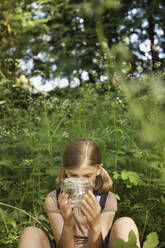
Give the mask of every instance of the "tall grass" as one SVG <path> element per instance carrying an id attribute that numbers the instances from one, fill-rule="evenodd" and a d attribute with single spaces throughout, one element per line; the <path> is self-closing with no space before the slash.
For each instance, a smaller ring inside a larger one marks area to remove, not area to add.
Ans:
<path id="1" fill-rule="evenodd" d="M 48 192 L 56 188 L 55 179 L 62 161 L 62 153 L 66 145 L 73 139 L 86 137 L 94 140 L 100 147 L 102 151 L 104 165 L 110 174 L 114 182 L 113 190 L 118 198 L 119 206 L 117 217 L 122 216 L 130 216 L 134 218 L 139 228 L 141 240 L 150 232 L 155 231 L 159 234 L 161 240 L 163 240 L 163 224 L 165 199 L 164 198 L 164 181 L 163 176 L 165 172 L 164 155 L 164 144 L 162 124 L 162 120 L 164 120 L 164 110 L 160 105 L 165 103 L 162 102 L 157 105 L 159 112 L 155 109 L 155 98 L 147 93 L 142 94 L 140 85 L 136 92 L 129 88 L 134 81 L 117 88 L 115 92 L 111 91 L 108 87 L 101 84 L 101 88 L 91 86 L 90 84 L 80 88 L 72 89 L 62 89 L 60 98 L 56 91 L 50 95 L 40 95 L 36 98 L 26 97 L 26 107 L 18 106 L 15 101 L 10 99 L 10 93 L 8 96 L 8 105 L 1 107 L 1 134 L 0 159 L 1 173 L 0 177 L 1 191 L 1 202 L 22 209 L 38 219 L 44 224 L 49 226 L 44 210 L 44 200 Z M 28 225 L 36 224 L 33 219 L 14 209 L 1 206 L 0 222 L 2 227 L 1 229 L 0 242 L 5 248 L 7 243 L 9 248 L 17 244 L 19 235 L 23 228 Z M 150 127 L 150 135 L 146 134 L 146 124 Z M 144 88 L 144 82 L 142 81 L 136 83 L 141 84 Z M 154 108 L 154 114 L 152 111 L 151 101 Z M 160 119 L 153 117 L 160 114 Z M 144 101 L 140 100 L 144 97 Z"/>

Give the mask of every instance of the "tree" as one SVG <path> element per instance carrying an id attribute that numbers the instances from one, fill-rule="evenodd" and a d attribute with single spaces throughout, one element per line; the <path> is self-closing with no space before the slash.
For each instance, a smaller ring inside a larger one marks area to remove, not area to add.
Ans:
<path id="1" fill-rule="evenodd" d="M 165 21 L 164 16 L 165 6 L 163 1 L 158 1 L 154 0 L 150 1 L 146 0 L 139 1 L 132 1 L 128 3 L 122 0 L 122 9 L 125 8 L 125 17 L 121 27 L 120 36 L 121 38 L 128 37 L 128 46 L 134 55 L 132 61 L 131 60 L 132 66 L 132 71 L 134 72 L 139 71 L 141 74 L 145 71 L 151 70 L 160 69 L 164 70 L 165 54 L 165 40 L 163 36 L 165 29 L 164 23 Z M 147 51 L 141 50 L 141 44 L 147 44 Z M 138 71 L 136 67 L 139 67 Z"/>
<path id="2" fill-rule="evenodd" d="M 14 76 L 14 74 L 18 72 L 18 68 L 19 60 L 24 58 L 25 62 L 27 58 L 35 56 L 30 53 L 30 46 L 33 46 L 33 38 L 40 33 L 45 32 L 47 19 L 43 18 L 37 18 L 37 14 L 35 11 L 36 5 L 33 0 L 23 0 L 19 1 L 9 0 L 1 1 L 0 6 L 0 41 L 1 45 L 0 52 L 0 69 L 1 77 L 5 77 L 9 79 L 9 78 Z"/>
<path id="3" fill-rule="evenodd" d="M 120 71 L 126 74 L 131 73 L 135 75 L 148 71 L 159 69 L 164 70 L 163 66 L 165 58 L 165 40 L 163 36 L 165 30 L 164 19 L 165 4 L 161 1 L 152 0 L 128 1 L 120 1 L 120 5 L 117 0 L 112 1 L 104 0 L 91 1 L 61 0 L 39 0 L 35 1 L 31 0 L 22 0 L 18 2 L 5 0 L 7 1 L 0 3 L 0 10 L 1 16 L 0 27 L 1 31 L 0 38 L 1 45 L 0 56 L 1 76 L 9 78 L 22 72 L 18 67 L 18 60 L 23 59 L 25 63 L 31 62 L 31 69 L 23 72 L 30 77 L 39 74 L 46 79 L 52 79 L 55 77 L 63 77 L 67 78 L 69 82 L 75 77 L 82 81 L 82 73 L 85 71 L 87 75 L 85 81 L 94 83 L 100 80 L 104 76 L 106 76 L 104 80 L 113 79 L 113 74 Z M 148 51 L 146 52 L 141 48 L 146 42 Z"/>

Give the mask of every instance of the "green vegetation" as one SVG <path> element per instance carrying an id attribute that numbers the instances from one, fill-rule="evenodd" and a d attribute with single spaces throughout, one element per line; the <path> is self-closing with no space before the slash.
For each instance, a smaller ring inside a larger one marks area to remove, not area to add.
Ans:
<path id="1" fill-rule="evenodd" d="M 156 90 L 150 79 L 141 79 L 132 81 L 128 84 L 121 83 L 121 87 L 116 87 L 115 93 L 107 84 L 87 84 L 82 87 L 55 90 L 48 94 L 31 95 L 19 88 L 11 91 L 6 85 L 1 85 L 1 96 L 5 98 L 1 102 L 1 137 L 0 155 L 1 173 L 0 179 L 1 187 L 1 202 L 23 209 L 36 218 L 45 225 L 49 226 L 44 210 L 44 199 L 48 192 L 55 188 L 55 181 L 61 161 L 61 157 L 65 146 L 72 140 L 76 138 L 88 137 L 96 141 L 102 150 L 104 166 L 109 172 L 114 182 L 113 190 L 117 196 L 119 204 L 119 210 L 116 216 L 129 216 L 133 217 L 139 228 L 141 240 L 144 241 L 146 236 L 151 232 L 158 232 L 160 243 L 164 242 L 164 214 L 165 200 L 164 196 L 165 188 L 164 178 L 165 174 L 164 127 L 165 120 L 164 109 L 164 88 L 159 89 L 160 93 L 156 95 L 158 85 L 162 87 L 161 83 L 158 79 Z M 1 230 L 1 236 L 0 241 L 2 245 L 11 247 L 16 244 L 23 227 L 34 224 L 39 225 L 32 218 L 17 210 L 2 206 L 0 214 Z M 131 92 L 131 86 L 136 83 L 137 87 L 133 86 Z"/>
<path id="2" fill-rule="evenodd" d="M 129 216 L 134 219 L 138 227 L 143 248 L 155 248 L 165 247 L 165 143 L 165 105 L 164 58 L 165 50 L 163 34 L 165 32 L 164 17 L 165 5 L 163 1 L 122 1 L 94 0 L 90 1 L 58 0 L 25 0 L 18 1 L 12 0 L 5 0 L 0 2 L 0 148 L 0 246 L 9 248 L 17 246 L 18 238 L 24 227 L 31 225 L 36 225 L 50 230 L 50 226 L 44 211 L 44 200 L 48 192 L 55 188 L 55 181 L 61 162 L 62 154 L 65 147 L 71 140 L 84 137 L 93 139 L 100 147 L 102 151 L 104 165 L 114 181 L 113 190 L 118 200 L 119 209 L 116 218 L 122 216 Z M 43 80 L 66 78 L 70 85 L 64 89 L 56 88 L 49 92 L 36 92 L 30 81 L 31 77 L 41 75 Z M 136 241 L 133 233 L 130 233 L 128 243 L 121 240 L 116 241 L 115 248 L 134 248 Z M 149 44 L 149 52 L 140 50 L 140 44 L 147 40 Z M 73 78 L 77 78 L 81 84 L 75 88 L 71 87 Z M 30 66 L 24 69 L 20 65 L 20 60 Z M 82 75 L 83 71 L 88 74 L 85 80 Z M 29 61 L 33 64 L 31 69 Z"/>
<path id="3" fill-rule="evenodd" d="M 133 231 L 130 231 L 129 235 L 128 236 L 128 241 L 126 242 L 121 239 L 118 239 L 114 241 L 114 247 L 117 248 L 122 248 L 120 247 L 127 248 L 138 248 L 136 244 L 136 237 Z M 143 245 L 143 248 L 156 248 L 159 243 L 157 234 L 154 232 L 153 232 L 149 234 Z"/>

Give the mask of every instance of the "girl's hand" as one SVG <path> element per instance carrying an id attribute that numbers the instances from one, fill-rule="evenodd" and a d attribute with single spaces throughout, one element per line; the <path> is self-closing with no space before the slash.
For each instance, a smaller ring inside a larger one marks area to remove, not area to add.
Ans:
<path id="1" fill-rule="evenodd" d="M 89 226 L 93 231 L 98 231 L 96 230 L 100 229 L 101 223 L 100 219 L 101 215 L 101 209 L 100 205 L 98 201 L 92 192 L 92 191 L 89 190 L 87 195 L 85 195 L 83 200 L 82 203 L 81 209 L 83 213 L 86 217 L 87 219 L 87 223 Z"/>
<path id="2" fill-rule="evenodd" d="M 71 202 L 72 202 L 68 195 L 63 192 L 59 197 L 58 202 L 61 213 L 62 216 L 64 221 L 64 225 L 68 226 L 69 227 L 73 227 L 75 223 L 74 220 L 74 214 L 71 207 Z"/>

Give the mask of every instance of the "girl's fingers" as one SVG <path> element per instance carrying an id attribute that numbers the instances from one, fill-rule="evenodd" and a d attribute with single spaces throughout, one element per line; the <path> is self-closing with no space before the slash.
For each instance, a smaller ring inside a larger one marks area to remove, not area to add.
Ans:
<path id="1" fill-rule="evenodd" d="M 93 208 L 93 210 L 88 203 L 84 200 L 82 202 L 82 208 L 81 208 L 86 216 L 87 218 L 91 220 L 95 218 L 98 213 L 98 212 L 94 210 L 97 210 Z"/>
<path id="2" fill-rule="evenodd" d="M 85 195 L 84 198 L 83 204 L 85 205 L 89 205 L 91 209 L 95 208 L 95 205 L 92 199 L 87 195 Z"/>
<path id="3" fill-rule="evenodd" d="M 63 218 L 66 222 L 70 222 L 72 220 L 73 216 L 71 205 L 71 201 L 72 203 L 71 198 L 70 200 L 66 194 L 65 197 L 61 197 L 60 201 L 59 202 L 59 206 L 61 213 L 61 214 Z"/>
<path id="4" fill-rule="evenodd" d="M 92 216 L 90 214 L 91 212 L 87 210 L 84 206 L 83 204 L 81 207 L 81 210 L 86 217 L 88 221 L 92 220 Z"/>
<path id="5" fill-rule="evenodd" d="M 84 199 L 87 205 L 89 205 L 91 207 L 91 211 L 94 211 L 92 210 L 99 212 L 101 211 L 100 205 L 98 201 L 91 191 L 88 191 L 88 194 L 84 196 Z"/>
<path id="6" fill-rule="evenodd" d="M 58 201 L 60 208 L 63 207 L 64 207 L 68 204 L 69 198 L 68 200 L 68 195 L 64 193 L 63 192 L 60 196 Z"/>
<path id="7" fill-rule="evenodd" d="M 61 194 L 60 195 L 58 199 L 58 202 L 64 201 L 62 200 L 65 199 L 66 196 L 64 192 Z"/>
<path id="8" fill-rule="evenodd" d="M 59 199 L 59 201 L 63 201 L 67 199 L 68 197 L 68 195 L 63 192 L 60 196 Z"/>
<path id="9" fill-rule="evenodd" d="M 67 208 L 71 208 L 71 206 L 72 200 L 70 199 L 68 199 L 68 201 L 66 205 Z"/>
<path id="10" fill-rule="evenodd" d="M 93 202 L 94 204 L 98 204 L 98 201 L 95 196 L 90 189 L 88 192 L 88 195 Z"/>
<path id="11" fill-rule="evenodd" d="M 90 204 L 88 203 L 86 199 L 84 199 L 83 201 L 82 199 L 82 204 L 83 208 L 85 208 L 88 212 L 92 212 L 92 208 Z"/>

